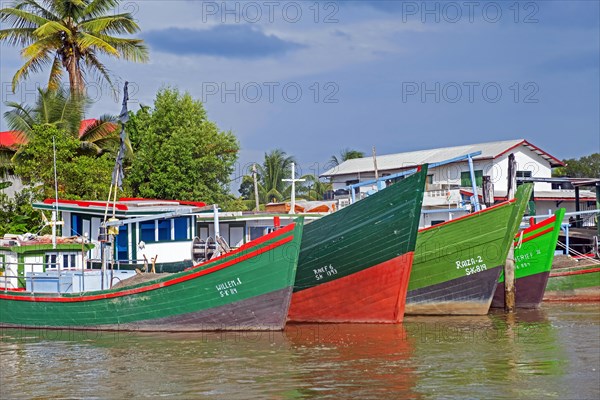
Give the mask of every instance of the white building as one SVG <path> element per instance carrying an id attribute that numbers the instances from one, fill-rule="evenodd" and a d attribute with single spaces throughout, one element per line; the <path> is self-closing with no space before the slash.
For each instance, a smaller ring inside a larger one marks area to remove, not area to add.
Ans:
<path id="1" fill-rule="evenodd" d="M 480 200 L 483 177 L 488 176 L 493 184 L 495 201 L 506 200 L 508 181 L 508 155 L 514 153 L 517 166 L 517 178 L 552 178 L 552 168 L 564 165 L 560 160 L 527 141 L 523 139 L 511 140 L 451 147 L 377 156 L 376 160 L 379 177 L 390 176 L 413 168 L 422 164 L 434 164 L 462 157 L 468 154 L 482 152 L 473 158 L 473 167 Z M 468 211 L 441 212 L 446 209 L 468 208 L 473 191 L 468 159 L 461 160 L 430 168 L 428 172 L 426 192 L 423 205 L 424 214 L 420 226 L 427 226 L 466 214 Z M 343 197 L 343 192 L 351 185 L 376 179 L 373 157 L 366 157 L 346 161 L 322 174 L 321 177 L 330 178 L 335 192 Z M 534 188 L 534 201 L 536 214 L 545 214 L 560 207 L 566 208 L 568 212 L 575 211 L 575 190 L 559 187 L 552 188 L 553 184 L 544 182 L 536 182 Z M 580 190 L 580 205 L 582 210 L 595 208 L 595 193 L 588 190 Z M 376 189 L 375 183 L 355 188 L 356 195 L 361 197 Z M 396 178 L 386 182 L 396 181 L 403 178 Z"/>

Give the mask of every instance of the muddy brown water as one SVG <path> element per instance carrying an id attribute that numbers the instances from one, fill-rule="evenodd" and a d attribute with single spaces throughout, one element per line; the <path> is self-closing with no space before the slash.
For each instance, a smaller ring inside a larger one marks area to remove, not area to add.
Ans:
<path id="1" fill-rule="evenodd" d="M 140 334 L 125 332 L 91 332 L 0 329 L 0 399 L 57 398 L 104 398 L 117 399 L 145 397 L 231 399 L 267 398 L 271 399 L 324 398 L 465 399 L 521 399 L 600 399 L 600 303 L 588 304 L 544 304 L 541 310 L 520 311 L 510 318 L 500 312 L 478 317 L 408 317 L 402 325 L 312 324 L 289 325 L 284 332 L 252 332 L 165 334 Z"/>

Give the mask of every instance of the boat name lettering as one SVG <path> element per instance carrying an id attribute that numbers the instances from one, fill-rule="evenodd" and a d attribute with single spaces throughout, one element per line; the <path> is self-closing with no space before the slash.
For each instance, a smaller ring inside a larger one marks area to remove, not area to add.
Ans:
<path id="1" fill-rule="evenodd" d="M 487 268 L 486 264 L 483 264 L 483 263 L 476 266 L 464 269 L 467 276 L 470 275 L 487 270 Z"/>
<path id="2" fill-rule="evenodd" d="M 328 265 L 317 269 L 313 269 L 313 271 L 315 275 L 315 279 L 317 280 L 321 280 L 326 276 L 332 276 L 337 274 L 339 272 L 330 264 Z"/>
<path id="3" fill-rule="evenodd" d="M 533 251 L 515 256 L 515 264 L 517 269 L 526 268 L 530 266 L 532 265 L 527 261 L 529 261 L 533 260 L 536 255 L 540 255 L 541 251 L 539 249 L 535 249 L 535 254 Z"/>
<path id="4" fill-rule="evenodd" d="M 459 269 L 473 266 L 479 263 L 479 264 L 483 263 L 483 260 L 481 256 L 476 256 L 478 257 L 456 261 L 456 268 Z"/>
<path id="5" fill-rule="evenodd" d="M 215 287 L 217 291 L 219 291 L 220 296 L 223 297 L 235 294 L 239 293 L 238 292 L 235 286 L 238 286 L 242 284 L 241 280 L 238 276 L 238 278 L 218 284 Z"/>

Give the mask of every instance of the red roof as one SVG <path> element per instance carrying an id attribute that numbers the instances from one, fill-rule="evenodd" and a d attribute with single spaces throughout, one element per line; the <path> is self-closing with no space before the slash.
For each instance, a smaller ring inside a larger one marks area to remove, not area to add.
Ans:
<path id="1" fill-rule="evenodd" d="M 24 142 L 17 137 L 18 131 L 6 131 L 4 132 L 0 132 L 0 147 L 5 147 L 12 148 L 17 144 L 21 144 Z M 88 128 L 98 120 L 95 119 L 86 119 L 81 121 L 79 133 L 80 137 L 84 132 Z"/>
<path id="2" fill-rule="evenodd" d="M 18 132 L 16 131 L 8 131 L 4 132 L 0 132 L 0 147 L 4 147 L 11 148 L 15 146 L 13 145 L 20 143 L 20 141 L 17 137 Z"/>

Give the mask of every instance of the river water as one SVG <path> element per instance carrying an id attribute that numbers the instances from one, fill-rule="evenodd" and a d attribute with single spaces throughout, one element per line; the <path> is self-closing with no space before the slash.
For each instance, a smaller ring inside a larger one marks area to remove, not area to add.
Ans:
<path id="1" fill-rule="evenodd" d="M 145 334 L 121 332 L 90 332 L 0 329 L 0 399 L 37 398 L 106 398 L 119 399 L 148 397 L 236 399 L 261 398 L 277 399 L 300 398 L 375 398 L 416 399 L 513 398 L 600 399 L 600 304 L 544 304 L 541 310 L 520 311 L 511 318 L 500 312 L 480 317 L 407 317 L 403 325 L 327 324 L 316 325 L 302 324 L 288 326 L 284 332 L 168 334 Z"/>

